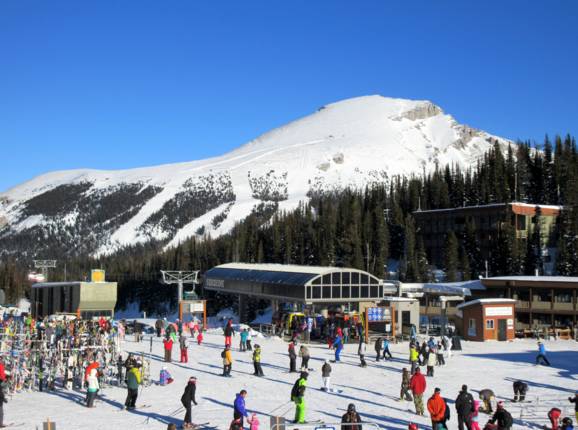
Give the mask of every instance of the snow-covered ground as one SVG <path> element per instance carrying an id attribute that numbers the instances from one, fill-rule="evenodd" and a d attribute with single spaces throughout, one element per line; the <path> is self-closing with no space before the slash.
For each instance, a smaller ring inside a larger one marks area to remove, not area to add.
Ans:
<path id="1" fill-rule="evenodd" d="M 289 374 L 286 342 L 277 339 L 256 339 L 263 349 L 264 378 L 254 378 L 250 352 L 233 351 L 233 378 L 221 378 L 222 335 L 207 333 L 203 346 L 192 344 L 189 348 L 189 364 L 174 362 L 167 366 L 176 382 L 164 387 L 154 385 L 143 389 L 136 404 L 151 406 L 130 412 L 120 410 L 126 395 L 125 389 L 109 388 L 102 391 L 94 409 L 88 409 L 75 402 L 84 398 L 84 393 L 59 389 L 52 393 L 21 393 L 12 397 L 4 407 L 5 423 L 14 423 L 25 429 L 41 428 L 41 422 L 49 418 L 57 423 L 58 430 L 78 429 L 165 429 L 170 422 L 181 423 L 184 413 L 170 415 L 181 406 L 180 400 L 187 378 L 194 375 L 198 378 L 197 400 L 199 405 L 193 407 L 193 421 L 199 423 L 210 422 L 208 428 L 227 429 L 232 417 L 232 403 L 236 393 L 243 389 L 248 390 L 247 407 L 260 417 L 262 429 L 269 429 L 268 413 L 287 402 L 297 374 Z M 463 350 L 454 354 L 445 367 L 436 367 L 434 378 L 427 378 L 426 398 L 432 394 L 435 387 L 441 387 L 443 396 L 449 398 L 452 411 L 450 430 L 458 427 L 452 403 L 464 382 L 474 391 L 490 387 L 502 399 L 510 399 L 512 395 L 512 380 L 521 379 L 530 385 L 529 397 L 535 401 L 538 396 L 542 405 L 536 409 L 539 417 L 521 418 L 520 405 L 507 405 L 516 421 L 514 429 L 542 427 L 547 410 L 555 404 L 564 411 L 564 416 L 574 416 L 567 398 L 578 388 L 578 343 L 571 341 L 547 341 L 546 345 L 552 367 L 534 366 L 536 344 L 531 339 L 509 343 L 483 343 L 462 342 Z M 355 344 L 347 345 L 342 356 L 343 362 L 333 365 L 332 386 L 342 392 L 328 393 L 320 391 L 321 381 L 320 367 L 325 359 L 332 358 L 332 353 L 323 345 L 311 344 L 312 359 L 309 365 L 315 369 L 310 375 L 306 395 L 308 420 L 322 420 L 328 423 L 338 422 L 350 403 L 354 403 L 364 420 L 375 422 L 383 429 L 406 429 L 409 422 L 417 422 L 421 430 L 430 428 L 429 417 L 416 417 L 412 403 L 399 402 L 400 370 L 407 365 L 407 342 L 392 346 L 393 361 L 376 363 L 370 354 L 367 369 L 360 368 Z M 152 360 L 153 376 L 157 379 L 162 365 L 162 344 L 154 337 Z M 125 351 L 149 351 L 148 335 L 141 344 L 134 343 L 130 335 L 124 343 Z M 280 411 L 292 418 L 294 410 L 290 403 Z M 482 427 L 487 418 L 483 413 L 479 419 Z M 174 348 L 173 359 L 178 360 L 178 348 Z M 291 425 L 290 430 L 303 427 Z M 530 407 L 524 414 L 532 414 Z"/>

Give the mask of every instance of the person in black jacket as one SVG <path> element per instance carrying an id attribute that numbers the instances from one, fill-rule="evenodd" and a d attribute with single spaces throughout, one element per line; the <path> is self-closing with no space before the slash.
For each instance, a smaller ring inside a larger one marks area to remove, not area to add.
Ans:
<path id="1" fill-rule="evenodd" d="M 192 428 L 191 415 L 191 403 L 197 404 L 195 397 L 196 391 L 196 377 L 191 377 L 188 382 L 186 386 L 183 394 L 181 398 L 181 401 L 186 411 L 184 419 L 183 428 Z"/>
<path id="2" fill-rule="evenodd" d="M 3 407 L 4 403 L 8 403 L 7 402 L 4 391 L 4 382 L 0 382 L 0 427 L 7 427 L 3 424 L 4 420 L 4 412 Z"/>
<path id="3" fill-rule="evenodd" d="M 455 404 L 456 411 L 458 416 L 458 426 L 459 430 L 463 430 L 465 424 L 468 430 L 471 428 L 469 418 L 468 418 L 474 407 L 474 397 L 466 390 L 468 389 L 467 385 L 462 385 L 462 388 L 456 399 Z"/>
<path id="4" fill-rule="evenodd" d="M 382 347 L 383 345 L 383 341 L 381 337 L 379 337 L 375 342 L 374 346 L 376 353 L 376 361 L 380 361 Z"/>
<path id="5" fill-rule="evenodd" d="M 575 407 L 575 414 L 577 422 L 578 420 L 578 391 L 576 391 L 575 396 L 574 398 L 570 397 L 568 398 L 569 402 L 574 403 Z"/>
<path id="6" fill-rule="evenodd" d="M 516 402 L 523 402 L 525 399 L 526 394 L 528 390 L 528 386 L 527 384 L 523 382 L 518 380 L 513 383 L 514 397 L 513 401 Z"/>
<path id="7" fill-rule="evenodd" d="M 511 415 L 504 407 L 503 402 L 499 401 L 497 405 L 497 409 L 495 413 L 489 423 L 497 425 L 497 430 L 510 430 L 513 424 L 513 419 Z"/>
<path id="8" fill-rule="evenodd" d="M 349 404 L 347 411 L 342 417 L 341 423 L 346 425 L 341 425 L 341 430 L 362 430 L 361 419 L 360 415 L 356 411 L 355 404 Z"/>
<path id="9" fill-rule="evenodd" d="M 441 422 L 442 426 L 447 430 L 448 430 L 447 422 L 450 420 L 451 416 L 451 414 L 449 406 L 446 398 L 443 398 L 443 400 L 445 404 L 445 408 L 444 417 L 442 421 Z"/>

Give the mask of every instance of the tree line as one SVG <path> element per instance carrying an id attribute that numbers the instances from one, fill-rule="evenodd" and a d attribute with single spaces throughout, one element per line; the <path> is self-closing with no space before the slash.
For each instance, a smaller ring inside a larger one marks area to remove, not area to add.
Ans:
<path id="1" fill-rule="evenodd" d="M 575 139 L 571 136 L 555 137 L 552 142 L 547 136 L 541 146 L 521 141 L 504 151 L 497 142 L 474 166 L 465 170 L 456 165 L 437 166 L 432 172 L 391 178 L 386 186 L 374 186 L 361 190 L 346 189 L 341 191 L 313 194 L 293 211 L 278 211 L 275 202 L 257 209 L 222 237 L 193 237 L 172 248 L 163 250 L 164 243 L 152 242 L 123 249 L 113 255 L 96 258 L 81 256 L 67 260 L 67 279 L 84 279 L 92 268 L 106 268 L 108 279 L 119 281 L 119 297 L 121 305 L 138 299 L 142 308 L 155 309 L 160 302 L 174 300 L 174 290 L 159 285 L 160 270 L 205 270 L 224 262 L 272 263 L 345 266 L 366 270 L 379 277 L 387 277 L 391 262 L 399 262 L 397 269 L 401 280 L 423 282 L 433 280 L 432 269 L 421 233 L 417 230 L 413 213 L 417 210 L 438 209 L 517 201 L 532 204 L 564 205 L 564 209 L 556 225 L 557 257 L 556 272 L 561 275 L 578 275 L 577 239 L 578 223 L 578 158 Z M 494 275 L 533 273 L 541 257 L 539 227 L 529 239 L 518 239 L 513 227 L 505 223 L 499 235 L 492 260 L 488 262 L 488 273 Z M 468 222 L 460 236 L 448 230 L 445 243 L 443 269 L 448 280 L 469 279 L 485 273 L 485 263 L 481 259 L 475 224 Z M 17 297 L 25 290 L 14 287 L 21 281 L 27 261 L 11 260 L 0 263 L 0 278 L 8 288 L 10 297 Z M 58 267 L 51 275 L 51 280 L 64 280 L 63 267 Z"/>

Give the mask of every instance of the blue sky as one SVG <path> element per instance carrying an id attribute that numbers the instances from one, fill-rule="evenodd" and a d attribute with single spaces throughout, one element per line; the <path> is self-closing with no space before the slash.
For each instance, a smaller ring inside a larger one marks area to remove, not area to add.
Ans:
<path id="1" fill-rule="evenodd" d="M 578 133 L 578 1 L 430 1 L 260 0 L 88 1 L 3 0 L 0 7 L 0 191 L 46 171 L 84 167 L 114 169 L 198 159 L 227 152 L 263 132 L 311 112 L 322 105 L 345 98 L 369 94 L 431 100 L 462 122 L 508 138 L 542 140 L 545 134 Z"/>

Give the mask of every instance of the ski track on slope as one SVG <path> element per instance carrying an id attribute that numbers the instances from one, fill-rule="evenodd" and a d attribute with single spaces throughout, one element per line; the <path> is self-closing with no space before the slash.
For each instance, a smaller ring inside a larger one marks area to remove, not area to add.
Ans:
<path id="1" fill-rule="evenodd" d="M 197 400 L 200 405 L 192 407 L 193 423 L 209 422 L 212 428 L 227 430 L 232 417 L 232 403 L 236 393 L 243 389 L 248 390 L 247 405 L 248 411 L 257 413 L 263 430 L 269 429 L 267 413 L 288 402 L 291 388 L 298 375 L 288 373 L 287 343 L 276 339 L 254 339 L 262 348 L 263 378 L 254 378 L 250 352 L 238 352 L 238 336 L 234 338 L 232 379 L 220 377 L 222 361 L 220 354 L 223 343 L 223 335 L 206 334 L 204 346 L 190 345 L 188 364 L 162 362 L 162 345 L 155 337 L 153 346 L 152 375 L 156 381 L 162 365 L 166 365 L 176 382 L 164 387 L 154 385 L 142 389 L 136 404 L 152 405 L 142 410 L 118 412 L 126 397 L 126 390 L 114 387 L 102 389 L 94 409 L 87 409 L 75 401 L 84 399 L 85 393 L 58 389 L 55 393 L 24 392 L 14 395 L 4 407 L 5 422 L 23 423 L 24 428 L 33 429 L 48 418 L 57 423 L 58 430 L 135 429 L 166 429 L 168 422 L 182 423 L 183 410 L 171 418 L 171 413 L 180 408 L 180 398 L 189 376 L 198 377 Z M 463 383 L 467 384 L 476 399 L 476 392 L 485 388 L 492 388 L 500 399 L 511 399 L 514 379 L 526 380 L 530 387 L 528 397 L 557 398 L 564 415 L 573 417 L 573 405 L 566 400 L 576 390 L 578 343 L 571 341 L 547 341 L 546 345 L 553 367 L 533 366 L 536 345 L 534 340 L 518 340 L 513 342 L 462 342 L 463 350 L 447 360 L 447 366 L 435 368 L 435 378 L 428 378 L 424 401 L 433 393 L 434 387 L 440 387 L 452 410 L 449 428 L 457 429 L 457 420 L 453 403 Z M 322 385 L 320 368 L 325 359 L 332 359 L 333 355 L 324 344 L 312 344 L 310 365 L 314 370 L 309 377 L 306 397 L 308 421 L 320 419 L 326 422 L 338 422 L 350 403 L 354 403 L 364 420 L 375 422 L 385 429 L 406 429 L 409 422 L 416 422 L 420 429 L 430 429 L 429 417 L 416 417 L 412 403 L 398 401 L 402 367 L 407 367 L 408 342 L 391 346 L 394 360 L 376 363 L 372 345 L 368 345 L 367 369 L 360 368 L 356 344 L 347 344 L 342 354 L 342 363 L 332 364 L 332 387 L 343 393 L 325 393 L 319 390 Z M 538 417 L 529 419 L 530 423 L 520 422 L 520 405 L 506 404 L 515 419 L 515 429 L 530 429 L 547 423 L 546 410 Z M 132 343 L 132 335 L 123 344 L 126 351 L 149 353 L 148 335 L 141 344 Z M 294 412 L 293 406 L 287 403 L 285 416 L 291 418 Z M 480 414 L 480 427 L 484 425 L 488 417 Z M 175 346 L 172 359 L 178 359 L 179 353 Z"/>

